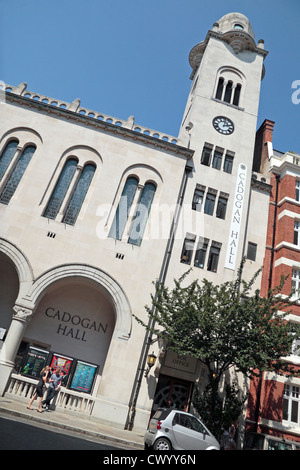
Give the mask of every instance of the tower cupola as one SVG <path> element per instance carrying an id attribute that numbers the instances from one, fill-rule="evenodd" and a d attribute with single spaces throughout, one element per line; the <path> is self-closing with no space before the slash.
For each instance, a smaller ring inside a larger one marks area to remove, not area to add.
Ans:
<path id="1" fill-rule="evenodd" d="M 242 32 L 247 33 L 254 40 L 255 38 L 249 19 L 244 15 L 240 13 L 234 13 L 230 13 L 223 16 L 218 22 L 214 24 L 213 30 L 218 32 L 222 34 L 225 34 L 231 31 Z"/>
<path id="2" fill-rule="evenodd" d="M 235 55 L 238 55 L 240 52 L 247 51 L 255 52 L 265 57 L 268 52 L 264 50 L 264 40 L 259 40 L 257 46 L 255 42 L 255 36 L 249 20 L 246 16 L 240 13 L 233 12 L 225 15 L 216 22 L 214 24 L 212 30 L 209 30 L 204 41 L 201 42 L 192 48 L 189 57 L 189 61 L 193 71 L 190 78 L 193 79 L 195 73 L 201 61 L 209 40 L 211 37 L 222 41 L 230 45 Z"/>

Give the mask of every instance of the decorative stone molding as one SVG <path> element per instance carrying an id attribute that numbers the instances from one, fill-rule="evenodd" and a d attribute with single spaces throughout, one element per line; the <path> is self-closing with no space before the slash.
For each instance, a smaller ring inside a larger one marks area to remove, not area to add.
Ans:
<path id="1" fill-rule="evenodd" d="M 178 138 L 159 131 L 135 124 L 135 120 L 133 116 L 129 116 L 126 121 L 121 119 L 104 114 L 81 106 L 79 97 L 71 103 L 27 90 L 27 85 L 22 82 L 19 86 L 14 86 L 7 84 L 0 85 L 0 92 L 4 91 L 7 92 L 6 99 L 12 102 L 22 99 L 23 103 L 30 107 L 35 107 L 50 114 L 52 113 L 63 116 L 68 119 L 83 120 L 86 125 L 91 125 L 97 127 L 103 128 L 118 133 L 130 132 L 131 137 L 141 140 L 145 139 L 149 142 L 148 138 L 151 137 L 155 138 L 155 145 L 164 147 L 170 144 L 177 146 L 176 152 L 180 151 L 180 142 Z"/>
<path id="2" fill-rule="evenodd" d="M 33 315 L 33 314 L 32 310 L 30 310 L 18 305 L 15 305 L 13 308 L 14 312 L 16 312 L 14 316 L 13 315 L 13 319 L 18 320 L 25 323 L 29 323 Z"/>
<path id="3" fill-rule="evenodd" d="M 12 262 L 14 265 L 18 274 L 20 286 L 17 302 L 19 298 L 20 300 L 27 290 L 28 286 L 32 284 L 33 280 L 33 273 L 31 265 L 26 257 L 15 245 L 4 239 L 0 238 L 0 252 L 4 253 Z"/>
<path id="4" fill-rule="evenodd" d="M 247 50 L 252 51 L 264 57 L 269 53 L 265 49 L 264 51 L 262 39 L 257 47 L 254 40 L 251 35 L 243 31 L 238 31 L 234 30 L 228 31 L 223 34 L 214 30 L 209 30 L 205 39 L 205 40 L 194 46 L 191 51 L 189 55 L 189 62 L 193 70 L 190 77 L 192 80 L 201 61 L 207 45 L 210 38 L 218 39 L 227 43 L 232 47 L 235 54 L 237 54 L 242 51 Z"/>

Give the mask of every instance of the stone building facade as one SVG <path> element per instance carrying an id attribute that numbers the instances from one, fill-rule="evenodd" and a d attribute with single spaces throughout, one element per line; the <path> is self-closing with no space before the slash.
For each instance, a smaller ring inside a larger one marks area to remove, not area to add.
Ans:
<path id="1" fill-rule="evenodd" d="M 42 363 L 59 364 L 67 374 L 66 383 L 56 400 L 56 406 L 84 413 L 118 426 L 145 430 L 151 411 L 162 405 L 172 404 L 188 410 L 194 383 L 205 381 L 205 374 L 199 362 L 192 358 L 178 358 L 166 350 L 134 320 L 134 315 L 148 322 L 145 307 L 151 302 L 152 282 L 157 279 L 169 285 L 192 265 L 191 278 L 206 278 L 218 283 L 235 278 L 242 256 L 248 254 L 244 274 L 248 278 L 262 266 L 266 241 L 270 188 L 269 179 L 259 171 L 253 174 L 253 159 L 261 81 L 264 75 L 264 59 L 267 54 L 261 40 L 257 44 L 249 20 L 239 13 L 230 13 L 215 23 L 204 39 L 192 49 L 189 57 L 192 83 L 178 136 L 173 137 L 136 124 L 132 116 L 125 121 L 82 107 L 79 100 L 69 103 L 28 91 L 25 83 L 15 86 L 5 85 L 0 125 L 0 225 L 1 331 L 0 378 L 1 394 L 13 395 L 25 400 L 33 389 L 37 372 Z M 144 376 L 148 352 L 157 355 L 156 365 Z"/>

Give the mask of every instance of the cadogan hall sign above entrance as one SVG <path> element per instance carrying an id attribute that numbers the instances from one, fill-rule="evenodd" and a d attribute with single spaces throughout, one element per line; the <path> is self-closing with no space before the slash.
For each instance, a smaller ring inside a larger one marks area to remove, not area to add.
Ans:
<path id="1" fill-rule="evenodd" d="M 232 216 L 229 235 L 226 258 L 225 263 L 225 268 L 235 270 L 239 239 L 241 227 L 242 215 L 245 196 L 245 188 L 247 172 L 247 166 L 241 162 L 238 169 L 238 174 L 235 192 L 234 195 L 233 207 Z"/>
<path id="2" fill-rule="evenodd" d="M 59 322 L 58 327 L 56 333 L 70 338 L 86 342 L 88 337 L 88 331 L 92 331 L 101 333 L 106 333 L 108 325 L 106 323 L 105 327 L 101 322 L 93 321 L 86 317 L 82 317 L 78 315 L 72 315 L 67 312 L 61 312 L 58 310 L 51 307 L 47 307 L 45 311 L 45 315 L 49 318 L 51 318 Z"/>

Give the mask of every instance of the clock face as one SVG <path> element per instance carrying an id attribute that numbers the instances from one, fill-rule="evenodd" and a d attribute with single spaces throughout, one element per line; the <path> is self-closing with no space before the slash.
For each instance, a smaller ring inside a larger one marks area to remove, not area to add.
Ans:
<path id="1" fill-rule="evenodd" d="M 234 125 L 232 121 L 228 118 L 223 116 L 218 116 L 213 119 L 213 125 L 216 130 L 222 134 L 227 135 L 229 135 L 233 133 L 234 129 Z"/>

